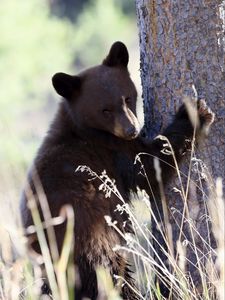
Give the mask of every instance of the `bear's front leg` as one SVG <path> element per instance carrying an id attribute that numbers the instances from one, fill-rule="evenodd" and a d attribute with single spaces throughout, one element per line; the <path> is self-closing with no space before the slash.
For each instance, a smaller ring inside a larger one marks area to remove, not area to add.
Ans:
<path id="1" fill-rule="evenodd" d="M 202 99 L 197 102 L 197 110 L 189 104 L 190 105 L 183 104 L 177 113 L 173 122 L 165 130 L 162 134 L 155 138 L 153 142 L 145 141 L 141 151 L 146 152 L 146 155 L 141 156 L 141 161 L 146 171 L 146 174 L 148 178 L 148 183 L 139 177 L 138 181 L 141 188 L 150 189 L 146 184 L 151 185 L 151 190 L 157 190 L 158 184 L 156 177 L 153 160 L 158 157 L 159 161 L 164 185 L 168 180 L 176 171 L 176 167 L 187 152 L 191 147 L 194 136 L 197 141 L 199 136 L 204 133 L 207 133 L 214 120 L 214 114 L 206 104 L 205 100 Z"/>

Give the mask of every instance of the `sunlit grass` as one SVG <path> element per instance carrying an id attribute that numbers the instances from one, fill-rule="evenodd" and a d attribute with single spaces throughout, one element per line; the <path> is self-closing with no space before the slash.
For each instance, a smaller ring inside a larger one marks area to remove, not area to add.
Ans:
<path id="1" fill-rule="evenodd" d="M 159 276 L 175 296 L 175 299 L 201 299 L 205 300 L 224 299 L 224 201 L 222 195 L 222 181 L 218 179 L 215 185 L 215 193 L 210 195 L 206 204 L 208 208 L 207 217 L 212 223 L 212 229 L 217 241 L 217 249 L 210 248 L 209 242 L 202 239 L 212 253 L 212 257 L 216 257 L 216 261 L 212 259 L 207 261 L 206 266 L 202 263 L 198 253 L 197 267 L 200 273 L 203 290 L 201 294 L 195 289 L 186 271 L 187 258 L 185 241 L 180 240 L 176 242 L 177 254 L 175 258 L 172 245 L 172 231 L 170 227 L 170 220 L 167 214 L 165 224 L 167 229 L 161 224 L 157 224 L 169 249 L 169 252 L 163 250 L 172 268 L 168 269 L 162 261 L 160 265 L 155 260 L 156 253 L 152 243 L 155 238 L 154 234 L 151 230 L 152 221 L 156 219 L 151 207 L 148 197 L 144 191 L 139 191 L 139 201 L 135 200 L 131 206 L 124 202 L 114 182 L 104 173 L 98 175 L 84 165 L 78 169 L 87 172 L 93 177 L 98 177 L 102 182 L 100 189 L 109 197 L 112 192 L 121 199 L 121 204 L 116 208 L 121 212 L 125 210 L 128 214 L 134 230 L 134 235 L 124 233 L 119 230 L 116 223 L 107 215 L 106 222 L 117 231 L 124 240 L 124 245 L 115 246 L 115 251 L 122 251 L 133 257 L 133 261 L 135 265 L 135 276 L 137 284 L 137 293 L 141 299 L 163 299 L 159 286 L 155 280 L 155 276 Z M 72 252 L 74 219 L 73 212 L 69 207 L 65 207 L 60 214 L 61 219 L 47 223 L 41 223 L 34 199 L 30 194 L 32 212 L 35 225 L 29 231 L 36 230 L 42 250 L 42 258 L 33 257 L 29 251 L 27 242 L 22 230 L 17 214 L 9 209 L 7 213 L 11 220 L 8 224 L 1 224 L 0 230 L 1 238 L 0 245 L 1 253 L 0 274 L 1 278 L 0 287 L 0 298 L 9 300 L 24 299 L 38 299 L 43 275 L 40 263 L 44 263 L 47 277 L 54 299 L 73 299 L 73 290 L 75 279 L 75 272 L 69 258 Z M 108 299 L 120 299 L 114 288 L 109 274 L 103 268 L 97 271 L 100 284 L 100 295 L 107 295 Z M 60 257 L 54 247 L 54 235 L 52 231 L 54 222 L 62 222 L 67 219 L 67 228 L 63 250 Z M 194 235 L 201 235 L 196 226 L 188 216 L 186 209 L 182 220 L 187 224 Z M 40 185 L 38 189 L 41 201 L 46 210 L 47 201 Z M 49 249 L 42 229 L 48 227 L 48 238 L 52 241 Z M 196 244 L 192 244 L 193 251 L 201 251 Z M 48 209 L 45 217 L 49 220 Z M 126 284 L 121 276 L 121 283 Z M 35 180 L 39 185 L 38 176 Z M 155 167 L 159 167 L 156 162 Z M 217 296 L 214 295 L 217 290 Z"/>
<path id="2" fill-rule="evenodd" d="M 124 242 L 122 245 L 116 245 L 114 251 L 122 251 L 133 261 L 136 286 L 135 291 L 140 298 L 148 300 L 163 299 L 157 279 L 158 277 L 168 288 L 171 295 L 169 299 L 184 300 L 223 300 L 225 293 L 224 279 L 225 237 L 224 214 L 225 210 L 222 189 L 222 181 L 219 177 L 214 183 L 204 163 L 195 157 L 195 149 L 193 145 L 189 163 L 189 170 L 195 167 L 199 173 L 199 181 L 194 181 L 191 176 L 191 171 L 184 175 L 179 168 L 172 149 L 165 137 L 160 136 L 169 146 L 175 162 L 175 168 L 179 184 L 175 189 L 183 204 L 183 211 L 178 211 L 174 208 L 169 207 L 162 180 L 159 160 L 154 157 L 154 166 L 163 204 L 163 214 L 164 222 L 158 221 L 145 191 L 138 191 L 138 200 L 134 200 L 131 205 L 126 203 L 116 187 L 116 182 L 107 176 L 105 171 L 101 174 L 97 174 L 87 166 L 79 166 L 76 172 L 86 172 L 94 181 L 97 177 L 101 182 L 99 190 L 105 193 L 105 201 L 108 201 L 112 193 L 118 197 L 120 204 L 116 207 L 119 213 L 126 212 L 132 225 L 134 234 L 125 233 L 119 229 L 116 222 L 109 216 L 105 216 L 106 222 L 120 235 Z M 36 202 L 31 191 L 28 186 L 27 192 L 34 222 L 34 226 L 30 226 L 27 230 L 29 234 L 36 232 L 41 248 L 42 256 L 35 254 L 30 248 L 21 225 L 16 194 L 9 186 L 4 186 L 10 190 L 5 194 L 1 193 L 0 204 L 0 299 L 9 300 L 33 300 L 40 299 L 40 293 L 43 280 L 48 282 L 52 292 L 52 299 L 74 300 L 74 285 L 78 276 L 72 262 L 74 239 L 73 230 L 75 222 L 73 210 L 68 206 L 62 208 L 59 217 L 52 218 L 48 207 L 48 203 L 37 174 L 34 173 L 33 177 L 44 217 L 44 222 L 41 221 Z M 204 218 L 200 221 L 205 223 L 209 237 L 212 231 L 216 240 L 217 248 L 212 247 L 209 238 L 205 239 L 198 227 L 198 222 L 193 222 L 193 207 L 188 206 L 188 196 L 196 197 L 196 193 L 190 190 L 195 187 L 194 191 L 200 190 L 205 207 Z M 100 268 L 97 271 L 99 286 L 99 299 L 106 297 L 110 300 L 120 299 L 119 293 L 114 287 L 108 271 Z M 200 275 L 200 286 L 196 286 L 187 272 L 187 265 L 192 263 L 187 256 L 187 243 L 197 260 L 195 266 Z M 55 240 L 54 225 L 64 222 L 67 221 L 67 226 L 62 253 L 58 253 Z M 180 216 L 181 222 L 177 223 L 180 232 L 178 240 L 174 241 L 172 224 L 172 220 L 175 216 L 175 212 Z M 168 251 L 157 241 L 153 227 L 153 221 L 157 224 L 156 228 L 161 233 Z M 184 224 L 188 229 L 193 241 L 187 241 L 183 236 Z M 155 242 L 167 258 L 166 264 L 154 247 Z M 150 154 L 140 153 L 135 160 L 142 164 L 142 156 Z M 122 276 L 117 277 L 121 284 L 128 284 Z M 209 194 L 204 193 L 203 180 L 208 187 Z M 144 164 L 141 170 L 148 180 Z M 12 169 L 16 175 L 22 176 L 21 172 Z M 195 243 L 197 239 L 201 241 L 201 245 Z M 201 251 L 205 247 L 207 254 Z M 44 232 L 44 228 L 47 233 L 47 240 Z M 46 240 L 50 241 L 49 246 Z"/>
<path id="3" fill-rule="evenodd" d="M 171 294 L 176 293 L 176 299 L 224 299 L 224 201 L 222 197 L 222 189 L 221 180 L 218 178 L 215 188 L 215 194 L 210 196 L 207 202 L 209 209 L 209 217 L 212 223 L 213 232 L 217 240 L 218 249 L 209 248 L 212 253 L 212 257 L 216 257 L 216 263 L 212 259 L 207 261 L 207 265 L 203 265 L 199 256 L 198 269 L 201 273 L 202 285 L 204 287 L 201 297 L 197 290 L 193 289 L 192 283 L 189 279 L 185 270 L 186 262 L 185 243 L 182 241 L 177 241 L 177 257 L 175 257 L 170 243 L 172 231 L 168 230 L 163 231 L 162 223 L 157 227 L 162 230 L 162 234 L 168 247 L 169 251 L 165 253 L 173 269 L 169 270 L 164 264 L 158 265 L 154 257 L 158 255 L 152 246 L 152 242 L 155 237 L 153 232 L 151 232 L 151 222 L 155 217 L 146 194 L 141 191 L 139 193 L 140 198 L 139 203 L 135 202 L 136 210 L 139 210 L 139 218 L 134 212 L 133 208 L 126 203 L 121 199 L 121 205 L 118 210 L 126 210 L 133 225 L 135 234 L 133 235 L 122 233 L 117 227 L 116 223 L 108 217 L 106 217 L 109 226 L 112 226 L 121 235 L 124 240 L 124 245 L 115 247 L 115 251 L 124 251 L 133 256 L 133 260 L 135 264 L 135 275 L 137 282 L 137 292 L 142 299 L 163 299 L 160 293 L 160 289 L 155 280 L 155 276 L 163 276 L 162 280 L 171 290 Z M 18 226 L 18 215 L 12 215 L 2 209 L 1 214 L 7 213 L 11 218 L 11 222 L 7 224 L 1 224 L 1 239 L 0 243 L 1 251 L 1 256 L 0 271 L 1 275 L 0 290 L 1 299 L 38 299 L 41 283 L 42 274 L 40 266 L 33 259 L 28 250 L 28 245 L 22 231 L 22 227 Z M 61 215 L 62 219 L 72 220 L 68 222 L 65 242 L 61 256 L 56 255 L 54 248 L 49 250 L 46 240 L 34 201 L 31 199 L 31 204 L 35 226 L 41 246 L 43 255 L 41 262 L 44 262 L 47 277 L 55 299 L 73 299 L 73 291 L 74 277 L 73 268 L 68 264 L 71 253 L 70 250 L 73 243 L 73 228 L 74 220 L 73 213 L 70 208 L 65 208 Z M 103 290 L 109 292 L 108 299 L 120 299 L 114 289 L 109 276 L 104 270 L 98 270 L 98 274 Z M 109 193 L 113 192 L 119 195 L 114 184 L 108 178 L 106 183 L 102 188 Z M 191 220 L 184 216 L 184 220 L 195 234 L 200 235 L 195 225 Z M 70 280 L 66 281 L 66 275 L 69 271 L 72 277 Z M 194 250 L 199 250 L 196 245 L 192 245 Z M 209 247 L 208 241 L 201 240 Z M 106 180 L 106 174 L 103 174 L 103 180 Z M 217 291 L 217 297 L 213 295 L 215 290 Z M 55 254 L 50 256 L 50 250 Z M 165 225 L 169 228 L 169 222 Z"/>
<path id="4" fill-rule="evenodd" d="M 122 251 L 133 257 L 135 268 L 135 276 L 137 284 L 137 293 L 141 299 L 163 299 L 159 286 L 155 280 L 155 276 L 159 277 L 171 291 L 171 295 L 175 294 L 177 299 L 201 299 L 205 300 L 224 299 L 224 206 L 222 191 L 222 181 L 218 178 L 206 202 L 205 220 L 211 221 L 213 232 L 217 242 L 217 249 L 212 248 L 208 241 L 201 237 L 201 233 L 191 219 L 188 205 L 184 207 L 184 212 L 179 212 L 182 216 L 182 221 L 179 230 L 183 230 L 183 223 L 188 224 L 194 241 L 196 236 L 201 239 L 201 243 L 207 247 L 211 253 L 206 264 L 202 264 L 200 256 L 204 255 L 195 243 L 191 244 L 192 249 L 197 256 L 197 268 L 200 274 L 203 290 L 200 295 L 198 290 L 193 288 L 194 284 L 190 280 L 186 271 L 187 258 L 185 241 L 180 238 L 176 243 L 177 255 L 174 255 L 172 230 L 169 215 L 174 216 L 169 207 L 164 206 L 164 225 L 160 223 L 158 227 L 168 248 L 168 252 L 162 249 L 170 264 L 170 270 L 163 262 L 159 265 L 154 258 L 159 255 L 154 248 L 152 242 L 155 238 L 154 234 L 151 230 L 152 221 L 158 222 L 151 207 L 148 197 L 144 191 L 139 191 L 139 201 L 135 200 L 132 206 L 125 203 L 116 187 L 115 182 L 110 179 L 105 172 L 97 174 L 86 166 L 80 166 L 77 171 L 88 172 L 91 177 L 100 179 L 102 183 L 99 188 L 107 195 L 105 201 L 109 201 L 108 197 L 113 193 L 122 201 L 117 208 L 120 212 L 127 211 L 134 230 L 134 235 L 124 233 L 119 230 L 116 223 L 107 215 L 106 222 L 117 231 L 124 240 L 124 245 L 115 246 L 115 251 Z M 73 211 L 67 206 L 61 211 L 60 218 L 51 222 L 46 199 L 37 175 L 35 179 L 41 205 L 45 212 L 45 222 L 41 223 L 40 217 L 33 197 L 29 195 L 31 208 L 35 226 L 29 228 L 30 232 L 36 231 L 39 239 L 42 251 L 42 257 L 32 256 L 22 229 L 17 208 L 13 206 L 12 200 L 5 204 L 6 198 L 1 198 L 0 245 L 1 253 L 0 272 L 0 298 L 9 300 L 24 299 L 39 299 L 40 288 L 42 283 L 42 277 L 41 264 L 45 264 L 46 276 L 55 299 L 73 299 L 73 290 L 75 279 L 75 271 L 69 260 L 73 243 L 73 232 L 74 220 Z M 55 246 L 53 224 L 66 220 L 68 221 L 64 247 L 60 257 Z M 109 299 L 119 299 L 118 294 L 113 287 L 111 279 L 106 270 L 100 269 L 97 272 L 103 295 L 108 294 Z M 155 166 L 159 183 L 161 179 L 159 165 L 155 159 Z M 47 246 L 46 238 L 43 231 L 43 227 L 47 229 L 48 238 L 51 242 L 51 248 Z M 180 188 L 180 197 L 187 197 L 187 193 L 182 193 Z M 208 173 L 208 184 L 212 185 L 212 180 Z M 178 169 L 181 184 L 183 184 L 182 175 Z M 141 154 L 137 157 L 141 162 Z M 190 177 L 188 182 L 193 183 Z M 165 200 L 164 193 L 161 198 Z M 185 204 L 188 200 L 183 198 Z M 193 154 L 191 159 L 195 161 Z M 125 284 L 122 278 L 118 278 Z M 217 290 L 217 296 L 214 295 Z"/>

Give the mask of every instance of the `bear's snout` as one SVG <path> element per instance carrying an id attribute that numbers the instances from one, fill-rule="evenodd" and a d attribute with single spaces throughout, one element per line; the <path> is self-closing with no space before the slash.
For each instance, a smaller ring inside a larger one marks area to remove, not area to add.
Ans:
<path id="1" fill-rule="evenodd" d="M 133 126 L 131 126 L 125 130 L 125 134 L 129 140 L 130 137 L 130 139 L 134 138 L 138 135 L 138 131 L 135 126 L 131 125 Z"/>

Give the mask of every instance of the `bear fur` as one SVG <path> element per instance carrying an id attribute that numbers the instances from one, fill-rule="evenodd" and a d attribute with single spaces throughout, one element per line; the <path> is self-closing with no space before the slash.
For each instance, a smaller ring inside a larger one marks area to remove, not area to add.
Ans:
<path id="1" fill-rule="evenodd" d="M 136 103 L 137 93 L 127 68 L 129 57 L 126 46 L 120 42 L 116 42 L 112 46 L 108 55 L 102 64 L 86 70 L 75 76 L 62 73 L 54 74 L 52 81 L 56 92 L 63 98 L 52 124 L 38 152 L 28 176 L 28 184 L 24 190 L 21 202 L 21 211 L 23 223 L 26 228 L 33 224 L 32 216 L 28 204 L 29 197 L 28 186 L 36 198 L 39 209 L 38 193 L 34 178 L 34 173 L 38 175 L 49 205 L 52 217 L 57 217 L 62 207 L 67 204 L 73 207 L 75 215 L 74 238 L 74 263 L 78 270 L 80 281 L 76 286 L 75 291 L 76 300 L 86 297 L 93 300 L 98 298 L 98 286 L 95 267 L 102 266 L 110 271 L 114 284 L 118 283 L 113 275 L 121 275 L 133 287 L 135 286 L 129 270 L 129 266 L 123 254 L 114 251 L 114 246 L 123 244 L 122 238 L 112 227 L 108 226 L 105 220 L 106 215 L 111 217 L 115 221 L 122 232 L 132 232 L 126 212 L 122 214 L 115 209 L 122 202 L 113 192 L 108 199 L 99 187 L 101 183 L 99 179 L 90 180 L 91 175 L 86 172 L 74 172 L 80 166 L 87 166 L 97 174 L 101 174 L 105 170 L 110 179 L 115 179 L 115 183 L 118 190 L 125 202 L 130 203 L 130 191 L 136 191 L 138 186 L 149 192 L 150 200 L 152 191 L 156 196 L 158 192 L 158 186 L 153 165 L 153 156 L 158 157 L 161 165 L 163 182 L 166 183 L 173 173 L 174 161 L 172 155 L 167 155 L 162 151 L 165 147 L 165 141 L 158 139 L 151 141 L 142 139 L 136 113 Z M 184 106 L 182 106 L 175 117 L 173 122 L 162 134 L 168 138 L 173 148 L 178 163 L 189 147 L 193 132 L 193 127 Z M 142 160 L 150 182 L 151 190 L 147 181 L 140 171 L 141 165 L 134 164 L 135 156 L 141 152 L 151 153 L 151 156 L 143 156 Z M 65 232 L 66 223 L 54 226 L 59 252 L 61 251 Z M 131 300 L 139 298 L 127 284 L 121 287 L 121 295 L 123 299 Z M 209 117 L 210 113 L 206 107 L 200 115 L 201 124 L 206 123 L 205 115 Z M 34 250 L 40 252 L 38 241 L 32 234 L 31 244 Z"/>

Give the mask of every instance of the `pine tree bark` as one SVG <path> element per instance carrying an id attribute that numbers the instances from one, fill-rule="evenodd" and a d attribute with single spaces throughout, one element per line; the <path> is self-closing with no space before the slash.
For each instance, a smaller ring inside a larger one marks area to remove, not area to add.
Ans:
<path id="1" fill-rule="evenodd" d="M 146 134 L 153 139 L 169 122 L 182 102 L 185 95 L 191 97 L 195 96 L 193 85 L 197 92 L 198 98 L 204 98 L 216 115 L 215 122 L 207 139 L 197 152 L 197 156 L 206 163 L 213 178 L 222 177 L 225 181 L 225 62 L 224 58 L 225 42 L 224 34 L 225 30 L 225 3 L 221 0 L 187 0 L 183 1 L 177 0 L 136 0 L 137 16 L 138 20 L 140 43 L 141 77 L 142 81 L 145 121 Z M 188 204 L 191 218 L 199 232 L 209 243 L 215 244 L 206 227 L 211 228 L 204 217 L 206 211 L 204 198 L 198 194 L 205 194 L 207 186 L 203 186 L 201 190 L 197 189 L 198 197 L 193 195 L 193 190 L 189 192 Z M 176 224 L 180 222 L 179 216 L 183 209 L 183 201 L 172 192 L 175 185 L 179 190 L 179 184 L 175 181 L 167 189 L 167 204 L 171 213 L 170 220 L 172 224 L 174 245 L 179 234 Z M 193 262 L 187 265 L 187 269 L 197 286 L 201 285 L 199 275 L 194 266 L 197 260 L 192 248 L 187 246 L 187 257 Z M 189 228 L 184 227 L 183 241 L 185 238 L 189 243 L 193 242 Z M 205 253 L 210 249 L 205 249 L 205 245 L 201 245 L 202 241 L 196 237 L 196 243 L 200 250 Z M 182 172 L 188 174 L 188 160 L 181 168 Z M 200 184 L 199 175 L 194 174 L 196 182 Z M 198 168 L 202 167 L 201 162 Z M 174 212 L 179 212 L 177 216 Z"/>

